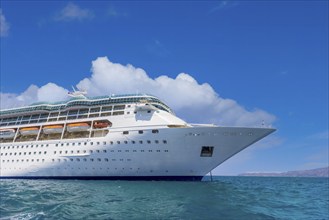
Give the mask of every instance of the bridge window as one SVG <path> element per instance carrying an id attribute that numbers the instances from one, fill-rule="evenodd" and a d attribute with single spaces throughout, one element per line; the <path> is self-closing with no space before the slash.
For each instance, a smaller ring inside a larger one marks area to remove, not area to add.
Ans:
<path id="1" fill-rule="evenodd" d="M 201 152 L 200 156 L 203 157 L 212 157 L 214 148 L 213 146 L 202 146 Z"/>

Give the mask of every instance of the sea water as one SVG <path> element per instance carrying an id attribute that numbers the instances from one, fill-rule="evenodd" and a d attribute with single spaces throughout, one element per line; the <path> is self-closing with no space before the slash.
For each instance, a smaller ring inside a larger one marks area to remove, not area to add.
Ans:
<path id="1" fill-rule="evenodd" d="M 329 219 L 329 178 L 323 178 L 236 177 L 235 177 L 214 177 L 212 182 L 207 179 L 201 182 L 131 181 L 44 180 L 0 180 L 0 219 L 129 219 L 232 219 L 322 219 Z"/>

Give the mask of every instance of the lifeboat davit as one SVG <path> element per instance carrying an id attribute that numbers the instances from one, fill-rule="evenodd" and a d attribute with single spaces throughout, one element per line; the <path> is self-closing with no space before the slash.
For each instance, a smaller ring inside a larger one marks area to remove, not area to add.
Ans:
<path id="1" fill-rule="evenodd" d="M 67 127 L 67 131 L 70 132 L 80 132 L 87 131 L 90 127 L 91 126 L 87 123 L 71 123 L 73 124 L 68 124 Z"/>
<path id="2" fill-rule="evenodd" d="M 109 126 L 109 122 L 103 121 L 98 121 L 94 122 L 94 123 L 93 127 L 97 129 L 105 128 Z"/>
<path id="3" fill-rule="evenodd" d="M 64 128 L 64 126 L 62 125 L 47 125 L 49 126 L 44 126 L 43 131 L 46 134 L 55 134 L 62 133 L 62 132 Z"/>
<path id="4" fill-rule="evenodd" d="M 21 128 L 20 130 L 20 134 L 24 136 L 30 136 L 37 135 L 39 131 L 39 127 L 28 127 L 26 128 Z"/>
<path id="5" fill-rule="evenodd" d="M 10 139 L 14 137 L 15 135 L 15 129 L 2 129 L 4 130 L 0 130 L 0 139 Z"/>

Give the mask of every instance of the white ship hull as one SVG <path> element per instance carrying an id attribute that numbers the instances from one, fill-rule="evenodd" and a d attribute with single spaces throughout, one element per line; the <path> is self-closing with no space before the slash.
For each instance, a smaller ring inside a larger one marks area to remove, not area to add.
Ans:
<path id="1" fill-rule="evenodd" d="M 96 109 L 90 106 L 90 112 L 83 110 L 72 119 L 73 112 L 61 121 L 61 117 L 57 117 L 55 122 L 42 122 L 43 113 L 39 113 L 40 122 L 36 120 L 10 127 L 9 119 L 16 120 L 14 116 L 4 118 L 5 123 L 2 129 L 11 129 L 16 132 L 11 139 L 2 139 L 0 143 L 1 158 L 0 163 L 0 178 L 27 178 L 92 179 L 127 179 L 164 180 L 198 180 L 229 158 L 255 142 L 273 132 L 276 129 L 266 128 L 220 127 L 209 125 L 191 125 L 175 116 L 165 105 L 155 98 L 148 96 L 132 96 L 140 98 L 153 98 L 154 102 L 151 108 L 144 109 L 134 102 L 126 105 L 118 104 L 95 113 Z M 20 135 L 19 130 L 34 126 L 40 128 L 40 132 L 31 137 Z M 90 126 L 99 121 L 108 122 L 109 127 L 101 129 Z M 63 128 L 56 130 L 48 129 L 57 124 L 63 124 Z M 105 98 L 101 101 L 110 103 L 112 99 Z M 49 113 L 49 121 L 53 121 L 52 115 L 56 113 Z M 80 124 L 89 126 L 71 126 Z M 13 109 L 9 114 L 16 114 Z M 17 116 L 18 121 L 23 119 Z M 122 97 L 127 101 L 127 96 Z M 113 103 L 119 103 L 115 99 Z"/>
<path id="2" fill-rule="evenodd" d="M 92 141 L 87 139 L 78 141 L 74 140 L 67 140 L 63 147 L 56 146 L 57 141 L 49 144 L 47 148 L 36 150 L 37 156 L 33 155 L 29 156 L 23 155 L 15 158 L 13 163 L 11 158 L 8 163 L 2 163 L 1 177 L 14 178 L 60 178 L 64 179 L 68 178 L 91 179 L 181 179 L 188 180 L 199 179 L 223 162 L 256 141 L 274 131 L 273 129 L 257 128 L 199 127 L 193 128 L 184 128 L 160 129 L 158 134 L 152 134 L 150 130 L 145 130 L 142 136 L 136 131 L 130 131 L 131 135 L 127 138 L 120 132 L 109 133 L 107 137 L 97 140 Z M 211 157 L 200 157 L 202 146 L 213 146 L 213 153 Z M 88 145 L 73 146 L 71 145 L 78 142 L 85 143 Z M 22 158 L 29 159 L 29 162 L 18 163 Z M 116 143 L 110 144 L 110 140 L 115 140 Z M 9 153 L 10 149 L 0 151 Z M 134 145 L 130 140 L 135 140 Z M 40 146 L 45 142 L 40 142 Z M 66 143 L 71 143 L 67 147 Z M 44 150 L 48 151 L 44 155 Z M 65 155 L 65 151 L 70 152 Z M 143 141 L 142 145 L 139 141 Z M 106 141 L 106 145 L 102 144 Z"/>

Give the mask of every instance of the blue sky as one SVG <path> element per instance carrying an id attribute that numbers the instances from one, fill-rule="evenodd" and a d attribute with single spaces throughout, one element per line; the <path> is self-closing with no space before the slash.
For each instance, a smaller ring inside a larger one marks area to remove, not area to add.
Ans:
<path id="1" fill-rule="evenodd" d="M 101 92 L 152 92 L 170 104 L 179 116 L 189 121 L 233 125 L 256 125 L 261 118 L 279 130 L 261 142 L 240 153 L 215 170 L 215 174 L 227 175 L 250 171 L 282 171 L 314 168 L 328 166 L 328 1 L 155 1 L 11 1 L 1 0 L 1 74 L 0 83 L 2 108 L 49 98 L 51 101 L 56 90 L 59 94 L 72 85 L 89 88 L 91 95 Z M 106 74 L 113 62 L 120 71 L 108 78 Z M 141 82 L 136 83 L 139 68 L 143 70 Z M 103 85 L 97 78 L 106 76 Z M 166 81 L 173 87 L 165 87 Z M 156 84 L 163 89 L 156 90 Z M 183 84 L 186 89 L 179 91 Z M 228 109 L 224 111 L 218 109 L 223 107 Z M 205 108 L 197 107 L 204 104 Z M 104 83 L 109 84 L 106 89 Z M 172 93 L 166 92 L 170 88 Z"/>

